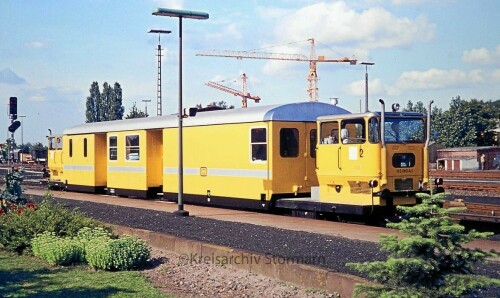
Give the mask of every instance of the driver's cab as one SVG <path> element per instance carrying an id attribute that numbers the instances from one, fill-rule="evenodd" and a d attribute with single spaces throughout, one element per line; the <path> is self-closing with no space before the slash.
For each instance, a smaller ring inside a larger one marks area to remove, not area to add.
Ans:
<path id="1" fill-rule="evenodd" d="M 50 181 L 55 183 L 63 181 L 62 175 L 63 175 L 63 135 L 47 135 L 48 143 L 48 158 L 47 162 L 50 176 Z"/>
<path id="2" fill-rule="evenodd" d="M 325 170 L 332 173 L 334 172 L 345 175 L 345 171 L 349 171 L 350 175 L 356 173 L 362 176 L 366 174 L 365 169 L 362 163 L 369 157 L 379 144 L 379 140 L 378 121 L 376 117 L 369 117 L 374 113 L 366 113 L 362 114 L 350 114 L 320 117 L 318 120 L 318 135 L 319 140 L 317 148 L 319 155 L 317 162 L 317 167 L 320 171 Z M 377 154 L 374 154 L 372 158 L 377 158 Z M 373 146 L 372 151 L 367 149 Z"/>

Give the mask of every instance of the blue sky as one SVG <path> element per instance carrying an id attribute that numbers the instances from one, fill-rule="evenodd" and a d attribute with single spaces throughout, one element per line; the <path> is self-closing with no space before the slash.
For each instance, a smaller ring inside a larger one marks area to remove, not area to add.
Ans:
<path id="1" fill-rule="evenodd" d="M 241 99 L 205 85 L 207 81 L 216 81 L 231 88 L 240 89 L 239 75 L 246 72 L 250 94 L 262 97 L 259 105 L 304 101 L 308 100 L 307 87 L 308 63 L 195 56 L 200 52 L 208 50 L 255 50 L 265 52 L 310 55 L 310 38 L 315 38 L 315 53 L 330 59 L 347 57 L 376 63 L 369 68 L 370 110 L 379 109 L 377 98 L 383 98 L 387 103 L 428 102 L 432 99 L 439 108 L 448 109 L 451 98 L 460 95 L 463 99 L 500 100 L 500 2 L 495 0 L 469 1 L 394 0 L 324 1 L 289 0 L 205 1 L 179 0 L 170 1 L 136 0 L 113 1 L 109 0 L 66 1 L 50 0 L 2 0 L 0 6 L 0 100 L 4 102 L 0 107 L 1 123 L 8 127 L 7 103 L 10 96 L 18 96 L 18 113 L 24 116 L 23 142 L 44 142 L 49 129 L 56 133 L 85 121 L 85 103 L 92 81 L 122 84 L 126 114 L 135 102 L 140 109 L 144 109 L 144 100 L 152 100 L 148 105 L 148 113 L 155 114 L 157 64 L 156 51 L 158 35 L 146 33 L 150 29 L 172 30 L 172 34 L 162 36 L 163 58 L 163 115 L 177 112 L 178 89 L 178 19 L 152 16 L 153 9 L 159 7 L 208 12 L 209 20 L 183 20 L 183 95 L 185 107 L 222 100 L 239 107 Z M 328 102 L 331 97 L 339 97 L 339 106 L 358 113 L 361 100 L 364 108 L 364 66 L 341 63 L 318 63 L 319 101 Z M 5 128 L 0 135 L 2 142 L 9 136 Z M 21 128 L 16 133 L 16 142 L 21 144 Z"/>

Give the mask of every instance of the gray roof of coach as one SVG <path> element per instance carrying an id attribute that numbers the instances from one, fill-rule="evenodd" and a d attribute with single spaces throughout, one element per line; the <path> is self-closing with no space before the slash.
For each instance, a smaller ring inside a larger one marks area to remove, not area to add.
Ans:
<path id="1" fill-rule="evenodd" d="M 318 120 L 323 121 L 333 120 L 338 118 L 347 119 L 357 118 L 369 116 L 367 117 L 380 117 L 382 113 L 378 112 L 368 112 L 366 113 L 362 113 L 350 114 L 352 113 L 344 114 L 337 114 L 322 116 L 318 117 Z M 386 118 L 397 117 L 413 117 L 420 118 L 426 116 L 425 114 L 414 112 L 386 112 L 385 115 Z"/>
<path id="2" fill-rule="evenodd" d="M 317 102 L 303 102 L 296 103 L 262 106 L 243 109 L 230 109 L 197 113 L 196 117 L 191 117 L 183 119 L 183 126 L 197 126 L 236 123 L 246 123 L 266 121 L 290 121 L 294 122 L 315 121 L 317 117 L 325 115 L 340 114 L 348 114 L 349 112 L 342 108 L 329 104 Z M 178 119 L 176 114 L 164 116 L 108 121 L 82 124 L 64 130 L 64 134 L 78 134 L 136 130 L 145 129 L 158 129 L 178 126 Z"/>

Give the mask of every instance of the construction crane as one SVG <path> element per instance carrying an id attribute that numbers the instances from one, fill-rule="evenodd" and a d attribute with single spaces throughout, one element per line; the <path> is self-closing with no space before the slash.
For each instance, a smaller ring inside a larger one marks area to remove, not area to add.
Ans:
<path id="1" fill-rule="evenodd" d="M 240 59 L 266 59 L 273 60 L 296 61 L 305 61 L 309 62 L 309 74 L 307 78 L 308 84 L 307 93 L 308 91 L 309 101 L 318 101 L 318 87 L 317 64 L 319 62 L 346 62 L 356 66 L 357 60 L 353 58 L 351 59 L 344 57 L 337 59 L 325 59 L 325 56 L 316 56 L 315 51 L 315 42 L 314 38 L 308 39 L 311 44 L 310 57 L 300 54 L 269 53 L 263 52 L 247 51 L 211 50 L 198 53 L 197 56 L 227 57 L 230 57 Z"/>
<path id="2" fill-rule="evenodd" d="M 257 104 L 260 100 L 260 96 L 251 96 L 247 91 L 247 85 L 246 83 L 247 77 L 245 73 L 243 73 L 241 77 L 242 81 L 242 91 L 238 91 L 238 90 L 225 86 L 215 82 L 210 81 L 206 83 L 206 85 L 220 90 L 226 92 L 233 94 L 235 96 L 241 96 L 242 98 L 242 108 L 246 108 L 247 106 L 247 99 L 251 99 L 255 101 Z"/>

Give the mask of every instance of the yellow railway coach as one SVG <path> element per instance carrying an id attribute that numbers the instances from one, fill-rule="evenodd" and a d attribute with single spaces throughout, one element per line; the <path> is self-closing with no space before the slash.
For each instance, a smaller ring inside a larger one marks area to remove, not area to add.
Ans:
<path id="1" fill-rule="evenodd" d="M 298 103 L 204 112 L 183 120 L 184 160 L 184 201 L 188 202 L 267 209 L 277 198 L 293 196 L 308 196 L 312 186 L 317 186 L 315 150 L 317 140 L 316 117 L 327 115 L 346 114 L 350 112 L 336 106 L 317 102 Z M 178 115 L 166 116 L 82 124 L 65 130 L 62 136 L 48 136 L 51 141 L 62 140 L 63 147 L 53 147 L 49 151 L 49 166 L 52 182 L 73 190 L 94 192 L 102 189 L 111 194 L 150 197 L 161 191 L 166 199 L 176 200 L 178 183 Z"/>

